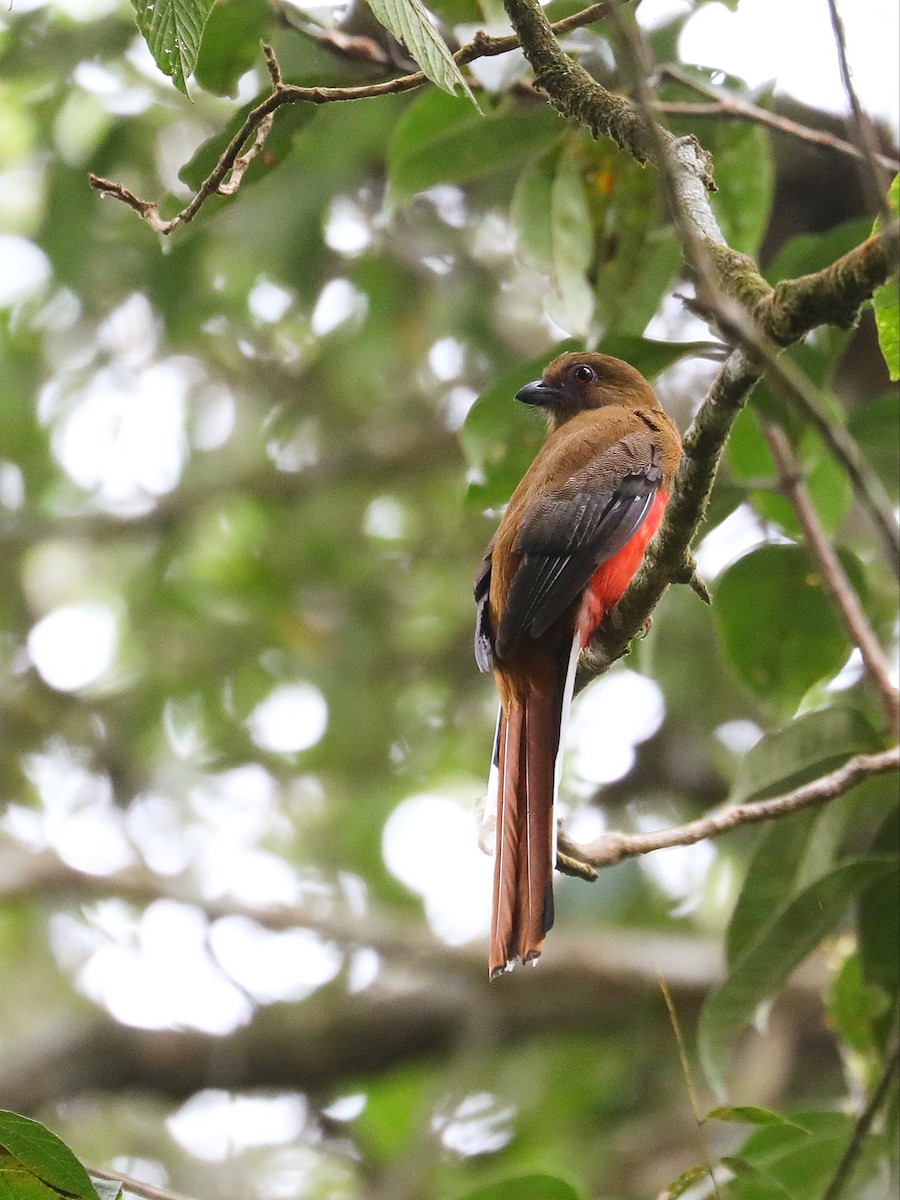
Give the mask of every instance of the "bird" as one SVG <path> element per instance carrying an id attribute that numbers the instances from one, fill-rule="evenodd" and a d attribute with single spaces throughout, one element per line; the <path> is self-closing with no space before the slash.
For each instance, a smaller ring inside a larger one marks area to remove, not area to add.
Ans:
<path id="1" fill-rule="evenodd" d="M 553 874 L 556 858 L 554 807 L 560 779 L 562 748 L 579 655 L 624 594 L 664 513 L 682 452 L 678 430 L 639 371 L 626 362 L 603 353 L 567 352 L 551 361 L 540 378 L 521 387 L 515 399 L 545 411 L 549 434 L 512 495 L 476 575 L 474 589 L 476 608 L 475 659 L 481 672 L 492 671 L 500 698 L 488 790 L 488 804 L 495 801 L 497 814 L 488 974 L 493 979 L 521 963 L 536 962 L 553 921 Z"/>

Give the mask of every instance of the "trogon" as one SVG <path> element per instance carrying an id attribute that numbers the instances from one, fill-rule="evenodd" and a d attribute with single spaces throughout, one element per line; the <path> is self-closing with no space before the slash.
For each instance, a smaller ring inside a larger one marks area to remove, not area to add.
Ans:
<path id="1" fill-rule="evenodd" d="M 644 377 L 630 365 L 606 354 L 577 352 L 560 355 L 515 398 L 545 411 L 550 434 L 516 489 L 486 552 L 475 581 L 476 619 L 475 654 L 480 670 L 493 670 L 500 701 L 488 795 L 497 812 L 489 965 L 491 978 L 540 955 L 544 938 L 553 923 L 553 875 L 556 851 L 554 807 L 561 766 L 562 744 L 579 655 L 601 622 L 619 603 L 663 515 L 681 454 L 679 434 Z"/>

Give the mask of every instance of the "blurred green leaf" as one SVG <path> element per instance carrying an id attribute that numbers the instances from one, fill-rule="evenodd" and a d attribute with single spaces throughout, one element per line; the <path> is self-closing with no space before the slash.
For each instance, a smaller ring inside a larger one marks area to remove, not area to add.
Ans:
<path id="1" fill-rule="evenodd" d="M 706 1120 L 718 1120 L 728 1122 L 749 1124 L 758 1126 L 785 1125 L 807 1132 L 803 1127 L 782 1114 L 766 1108 L 755 1106 L 725 1106 L 710 1110 L 706 1115 Z"/>
<path id="2" fill-rule="evenodd" d="M 0 1200 L 60 1200 L 60 1193 L 44 1184 L 29 1171 L 14 1160 L 6 1161 L 0 1156 Z"/>
<path id="3" fill-rule="evenodd" d="M 792 972 L 839 922 L 853 899 L 864 889 L 896 868 L 896 860 L 872 859 L 846 861 L 817 880 L 793 899 L 755 939 L 732 964 L 726 981 L 709 995 L 703 1006 L 698 1027 L 698 1043 L 701 1061 L 711 1086 L 721 1092 L 728 1048 L 733 1038 L 750 1023 L 757 1008 L 784 985 Z"/>
<path id="4" fill-rule="evenodd" d="M 873 297 L 874 311 L 880 346 L 892 381 L 900 380 L 900 280 L 895 273 L 893 278 L 876 290 Z M 900 174 L 894 176 L 887 198 L 889 206 L 895 215 L 900 215 Z M 878 232 L 881 226 L 880 217 L 876 222 L 873 232 Z"/>
<path id="5" fill-rule="evenodd" d="M 717 143 L 711 146 L 715 160 L 715 176 L 718 190 L 712 197 L 712 205 L 727 241 L 732 248 L 751 255 L 755 255 L 767 227 L 772 198 L 774 175 L 768 135 L 760 126 L 734 124 L 728 131 L 719 126 Z"/>
<path id="6" fill-rule="evenodd" d="M 9 1111 L 0 1111 L 0 1147 L 19 1165 L 56 1194 L 63 1194 L 78 1200 L 97 1200 L 97 1194 L 85 1169 L 61 1139 L 36 1121 Z M 11 1197 L 17 1194 L 12 1190 Z"/>
<path id="7" fill-rule="evenodd" d="M 824 774 L 854 754 L 869 752 L 882 748 L 882 739 L 863 714 L 854 708 L 836 705 L 801 715 L 784 728 L 766 735 L 750 749 L 741 762 L 729 798 L 735 804 L 768 797 L 791 790 L 819 775 Z"/>
<path id="8" fill-rule="evenodd" d="M 740 1186 L 736 1189 L 729 1187 L 729 1195 L 747 1200 L 793 1200 L 793 1196 L 776 1178 L 738 1156 L 728 1156 L 721 1158 L 722 1165 L 733 1171 Z"/>
<path id="9" fill-rule="evenodd" d="M 844 962 L 832 979 L 828 997 L 828 1012 L 835 1029 L 841 1040 L 858 1053 L 871 1053 L 874 1047 L 873 1022 L 887 1012 L 890 1006 L 888 994 L 880 987 L 869 984 L 864 979 L 861 960 L 858 954 L 852 954 Z"/>
<path id="10" fill-rule="evenodd" d="M 790 715 L 812 684 L 837 672 L 850 652 L 850 644 L 817 571 L 804 549 L 791 545 L 764 546 L 745 555 L 723 573 L 714 590 L 714 611 L 726 656 L 743 683 L 776 710 Z"/>
<path id="11" fill-rule="evenodd" d="M 587 272 L 593 257 L 594 238 L 592 222 L 584 185 L 582 163 L 573 150 L 572 143 L 566 140 L 557 158 L 550 199 L 550 238 L 552 249 L 552 276 L 557 294 L 549 299 L 547 309 L 552 319 L 573 336 L 586 336 L 593 312 L 593 293 L 587 278 Z"/>
<path id="12" fill-rule="evenodd" d="M 272 21 L 272 8 L 263 0 L 217 0 L 212 9 L 204 32 L 194 71 L 196 82 L 207 91 L 224 96 L 236 96 L 240 77 L 255 66 L 264 69 L 260 42 L 268 31 Z"/>
<path id="13" fill-rule="evenodd" d="M 557 151 L 527 165 L 520 175 L 513 193 L 510 216 L 516 235 L 518 257 L 522 262 L 548 275 L 552 285 L 544 300 L 544 309 L 555 322 L 574 336 L 586 336 L 595 304 L 587 274 L 593 260 L 594 230 L 583 177 L 583 163 L 571 139 L 565 139 Z"/>
<path id="14" fill-rule="evenodd" d="M 662 1194 L 665 1200 L 677 1200 L 696 1184 L 709 1177 L 709 1168 L 702 1166 L 693 1166 L 684 1171 L 679 1177 L 665 1188 Z"/>
<path id="15" fill-rule="evenodd" d="M 682 247 L 673 227 L 666 222 L 652 175 L 608 142 L 592 142 L 585 138 L 580 144 L 586 163 L 587 192 L 597 233 L 596 282 L 597 323 L 602 335 L 617 334 L 641 335 L 658 308 L 663 296 L 677 274 L 682 262 Z"/>
<path id="16" fill-rule="evenodd" d="M 568 1184 L 558 1178 L 542 1174 L 537 1174 L 507 1179 L 467 1194 L 464 1200 L 579 1200 L 579 1193 Z"/>
<path id="17" fill-rule="evenodd" d="M 858 903 L 857 925 L 860 958 L 866 982 L 882 988 L 893 997 L 900 987 L 900 874 L 895 872 L 886 874 L 863 892 Z M 900 809 L 894 807 L 882 823 L 873 841 L 872 852 L 879 854 L 900 854 Z"/>
<path id="18" fill-rule="evenodd" d="M 790 536 L 801 537 L 802 530 L 794 508 L 781 492 L 770 451 L 760 428 L 758 415 L 753 409 L 745 409 L 738 418 L 728 444 L 727 459 L 733 478 L 747 486 L 750 501 L 763 518 L 778 525 Z M 798 448 L 804 470 L 807 490 L 823 526 L 830 532 L 835 531 L 846 515 L 852 499 L 852 489 L 846 474 L 827 449 L 817 434 L 807 429 Z"/>
<path id="19" fill-rule="evenodd" d="M 807 851 L 814 835 L 818 815 L 815 811 L 797 813 L 788 818 L 772 822 L 765 830 L 750 861 L 726 931 L 726 956 L 730 967 L 782 909 L 796 890 Z"/>
<path id="20" fill-rule="evenodd" d="M 897 469 L 897 464 L 900 459 L 900 396 L 893 390 L 868 403 L 851 414 L 848 423 L 849 431 L 870 463 L 877 471 L 890 496 L 896 501 L 900 498 L 900 473 Z"/>
<path id="21" fill-rule="evenodd" d="M 447 93 L 454 96 L 460 89 L 477 110 L 478 104 L 438 29 L 434 26 L 427 10 L 420 0 L 368 0 L 369 7 L 378 21 L 404 44 L 427 77 Z"/>
<path id="22" fill-rule="evenodd" d="M 317 114 L 313 105 L 286 105 L 276 115 L 263 152 L 255 156 L 243 178 L 241 190 L 267 176 L 289 154 L 295 134 L 314 119 Z M 214 135 L 199 146 L 192 157 L 180 170 L 178 178 L 196 191 L 213 170 L 235 135 L 243 125 L 249 112 L 265 98 L 268 92 L 260 94 L 252 101 L 242 106 L 233 116 L 224 130 Z"/>
<path id="23" fill-rule="evenodd" d="M 853 1131 L 853 1119 L 841 1113 L 800 1111 L 794 1114 L 796 1126 L 770 1126 L 757 1128 L 749 1137 L 739 1152 L 742 1161 L 766 1173 L 788 1192 L 792 1200 L 820 1200 L 835 1171 Z M 728 1195 L 736 1200 L 769 1200 L 771 1194 L 743 1186 L 748 1182 L 742 1177 L 735 1182 L 741 1186 L 729 1187 Z"/>
<path id="24" fill-rule="evenodd" d="M 553 272 L 553 250 L 552 197 L 558 154 L 552 153 L 534 160 L 525 166 L 519 176 L 512 194 L 510 217 L 516 236 L 517 255 L 523 263 L 549 274 Z"/>
<path id="25" fill-rule="evenodd" d="M 520 162 L 548 148 L 564 131 L 563 120 L 547 108 L 531 111 L 492 110 L 480 117 L 464 99 L 433 91 L 423 95 L 411 104 L 397 125 L 389 148 L 388 167 L 390 199 L 397 205 L 404 204 L 416 194 L 440 183 L 459 183 L 480 178 Z"/>
<path id="26" fill-rule="evenodd" d="M 131 0 L 137 16 L 138 28 L 144 37 L 157 65 L 164 74 L 170 77 L 177 88 L 186 95 L 188 79 L 194 71 L 205 26 L 211 13 L 215 0 Z"/>
<path id="27" fill-rule="evenodd" d="M 784 279 L 791 279 L 823 269 L 862 243 L 870 233 L 870 223 L 867 217 L 856 217 L 823 232 L 801 234 L 794 237 L 783 246 L 774 260 L 764 272 L 766 279 L 773 285 Z"/>

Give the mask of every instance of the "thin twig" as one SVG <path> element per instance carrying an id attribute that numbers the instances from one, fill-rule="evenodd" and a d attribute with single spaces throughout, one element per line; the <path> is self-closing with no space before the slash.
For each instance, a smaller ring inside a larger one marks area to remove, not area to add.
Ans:
<path id="1" fill-rule="evenodd" d="M 780 796 L 764 800 L 725 807 L 703 818 L 675 827 L 644 834 L 605 833 L 590 843 L 578 844 L 561 835 L 558 843 L 569 857 L 598 869 L 613 866 L 622 860 L 677 846 L 686 846 L 721 836 L 741 826 L 784 817 L 804 809 L 827 803 L 845 793 L 866 778 L 900 770 L 900 746 L 876 753 L 856 755 L 832 772 Z"/>
<path id="2" fill-rule="evenodd" d="M 828 131 L 814 128 L 753 104 L 737 94 L 724 91 L 697 79 L 674 65 L 660 67 L 660 74 L 706 97 L 711 103 L 705 105 L 690 103 L 655 101 L 652 109 L 665 115 L 702 118 L 713 117 L 744 121 L 762 125 L 787 136 L 860 160 L 867 157 L 861 148 Z M 878 151 L 876 155 L 877 161 L 889 170 L 896 172 L 900 166 L 900 160 Z"/>
<path id="3" fill-rule="evenodd" d="M 675 1037 L 682 1071 L 690 1102 L 696 1128 L 697 1137 L 704 1163 L 716 1200 L 722 1200 L 712 1163 L 712 1159 L 705 1131 L 705 1117 L 700 1105 L 686 1048 L 686 1044 L 674 1000 L 663 972 L 658 968 L 657 973 L 660 988 L 665 1002 L 673 1032 Z"/>
<path id="4" fill-rule="evenodd" d="M 90 173 L 88 179 L 91 187 L 101 194 L 118 200 L 133 210 L 157 232 L 165 236 L 191 221 L 212 195 L 230 195 L 236 191 L 251 159 L 258 155 L 271 127 L 275 112 L 284 105 L 300 103 L 323 104 L 355 101 L 406 92 L 428 83 L 427 75 L 419 71 L 371 84 L 347 87 L 303 87 L 283 83 L 279 65 L 271 46 L 262 45 L 273 86 L 272 92 L 251 111 L 189 203 L 171 218 L 163 218 L 157 203 L 141 199 L 121 183 Z M 472 41 L 459 49 L 453 56 L 458 66 L 464 66 L 480 58 L 496 56 L 520 48 L 517 36 L 491 37 L 479 30 Z M 564 33 L 602 19 L 618 6 L 631 0 L 604 0 L 553 24 L 556 33 Z M 241 167 L 243 158 L 249 160 Z"/>
<path id="5" fill-rule="evenodd" d="M 869 1102 L 857 1121 L 852 1137 L 822 1200 L 837 1200 L 843 1194 L 860 1155 L 866 1138 L 878 1112 L 887 1099 L 893 1080 L 900 1066 L 900 1046 L 896 1046 L 890 1056 L 880 1080 Z"/>
<path id="6" fill-rule="evenodd" d="M 146 1200 L 193 1200 L 184 1194 L 160 1188 L 124 1175 L 120 1172 L 97 1167 L 90 1164 L 85 1164 L 85 1168 L 89 1174 L 104 1180 L 121 1183 L 126 1190 Z"/>
<path id="7" fill-rule="evenodd" d="M 891 682 L 889 666 L 876 636 L 849 581 L 832 543 L 822 526 L 805 484 L 800 464 L 783 430 L 772 422 L 763 422 L 762 429 L 778 470 L 781 489 L 793 507 L 804 533 L 806 544 L 820 568 L 823 581 L 835 602 L 852 641 L 860 651 L 866 672 L 878 691 L 889 729 L 900 737 L 900 694 Z"/>
<path id="8" fill-rule="evenodd" d="M 874 139 L 870 122 L 863 110 L 854 86 L 848 59 L 845 33 L 843 23 L 837 10 L 836 0 L 828 0 L 830 19 L 835 41 L 843 86 L 852 111 L 854 129 L 862 156 L 868 168 L 867 187 L 871 194 L 870 198 L 884 220 L 890 220 L 892 216 L 886 197 L 888 182 L 878 161 L 878 148 Z"/>

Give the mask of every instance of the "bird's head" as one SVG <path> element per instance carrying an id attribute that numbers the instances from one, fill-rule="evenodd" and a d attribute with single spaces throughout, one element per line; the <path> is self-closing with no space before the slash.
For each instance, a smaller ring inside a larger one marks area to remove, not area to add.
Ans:
<path id="1" fill-rule="evenodd" d="M 545 369 L 540 379 L 527 384 L 516 393 L 517 400 L 545 409 L 553 427 L 557 427 L 579 412 L 613 405 L 628 408 L 659 408 L 659 403 L 650 385 L 636 369 L 622 360 L 601 353 L 569 352 L 556 357 Z"/>

